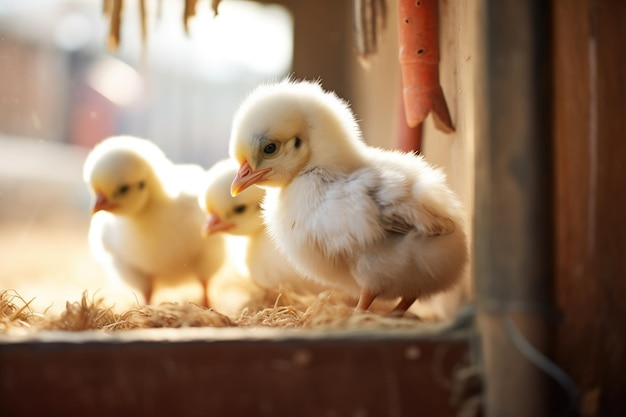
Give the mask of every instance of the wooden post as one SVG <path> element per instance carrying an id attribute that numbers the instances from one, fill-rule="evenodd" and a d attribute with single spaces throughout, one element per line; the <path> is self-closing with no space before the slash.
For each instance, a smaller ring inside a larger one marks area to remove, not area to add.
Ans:
<path id="1" fill-rule="evenodd" d="M 482 340 L 486 391 L 485 396 L 487 416 L 539 417 L 548 415 L 547 377 L 521 351 L 512 334 L 517 330 L 530 345 L 545 353 L 548 344 L 546 312 L 550 312 L 553 264 L 552 255 L 552 194 L 551 139 L 549 117 L 550 104 L 549 3 L 541 0 L 484 0 L 481 5 L 482 19 L 482 59 L 484 64 L 477 106 L 480 111 L 476 147 L 475 268 L 478 322 Z"/>

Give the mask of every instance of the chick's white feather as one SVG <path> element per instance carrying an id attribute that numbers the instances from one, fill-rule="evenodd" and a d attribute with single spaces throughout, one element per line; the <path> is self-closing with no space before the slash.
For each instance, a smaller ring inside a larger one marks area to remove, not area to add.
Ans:
<path id="1" fill-rule="evenodd" d="M 96 251 L 100 249 L 108 255 L 109 263 L 121 278 L 141 291 L 149 302 L 155 278 L 172 284 L 190 275 L 195 275 L 204 287 L 223 262 L 224 250 L 223 240 L 219 235 L 207 240 L 199 233 L 205 217 L 197 204 L 197 195 L 189 191 L 198 187 L 191 182 L 198 181 L 203 172 L 202 167 L 172 164 L 157 146 L 147 140 L 125 136 L 108 138 L 96 146 L 88 156 L 84 165 L 84 179 L 92 193 L 105 201 L 102 210 L 98 208 L 98 200 L 91 220 L 89 242 Z"/>
<path id="2" fill-rule="evenodd" d="M 230 155 L 249 170 L 240 170 L 233 184 L 241 183 L 250 172 L 268 171 L 255 184 L 269 188 L 263 206 L 263 216 L 269 232 L 284 253 L 301 273 L 324 284 L 361 294 L 365 309 L 374 298 L 402 298 L 405 310 L 414 300 L 447 290 L 460 280 L 468 259 L 462 205 L 447 185 L 442 171 L 429 165 L 421 156 L 369 147 L 362 141 L 360 130 L 348 105 L 333 93 L 325 92 L 318 83 L 287 81 L 272 85 L 261 86 L 246 99 L 235 116 L 230 145 Z"/>
<path id="3" fill-rule="evenodd" d="M 283 255 L 279 253 L 276 245 L 270 238 L 264 227 L 261 216 L 261 202 L 265 193 L 263 189 L 256 187 L 251 187 L 235 197 L 230 195 L 230 188 L 232 180 L 238 170 L 238 164 L 233 159 L 225 159 L 216 163 L 206 172 L 203 186 L 199 198 L 199 204 L 206 213 L 220 223 L 219 228 L 234 236 L 245 236 L 248 240 L 245 257 L 245 261 L 251 279 L 259 286 L 268 289 L 279 289 L 287 285 L 293 290 L 300 293 L 318 293 L 325 288 L 299 274 Z"/>

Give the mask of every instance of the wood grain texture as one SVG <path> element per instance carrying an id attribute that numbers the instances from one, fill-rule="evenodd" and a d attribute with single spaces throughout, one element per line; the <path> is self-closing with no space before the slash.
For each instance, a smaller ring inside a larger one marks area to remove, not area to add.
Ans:
<path id="1" fill-rule="evenodd" d="M 556 183 L 556 235 L 557 239 L 556 300 L 564 316 L 558 334 L 555 357 L 581 388 L 584 408 L 587 415 L 626 415 L 626 400 L 623 396 L 626 384 L 626 304 L 623 299 L 626 294 L 626 227 L 623 220 L 626 212 L 626 109 L 623 101 L 626 96 L 626 60 L 624 53 L 626 42 L 626 2 L 618 0 L 560 0 L 553 2 L 554 54 L 554 120 Z"/>
<path id="2" fill-rule="evenodd" d="M 110 343 L 89 342 L 79 343 L 33 343 L 0 345 L 0 414 L 10 416 L 40 415 L 43 409 L 46 415 L 80 416 L 93 415 L 138 416 L 223 416 L 411 416 L 420 415 L 455 416 L 458 409 L 451 402 L 451 373 L 466 354 L 467 344 L 461 341 L 429 341 L 416 338 L 402 340 L 386 339 L 380 335 L 369 339 L 336 338 L 332 339 L 253 340 Z"/>

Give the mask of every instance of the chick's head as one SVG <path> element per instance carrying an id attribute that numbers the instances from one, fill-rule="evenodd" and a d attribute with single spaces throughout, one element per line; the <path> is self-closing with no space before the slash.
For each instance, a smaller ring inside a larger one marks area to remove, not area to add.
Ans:
<path id="1" fill-rule="evenodd" d="M 159 192 L 159 182 L 156 176 L 154 165 L 159 163 L 166 158 L 157 147 L 149 142 L 141 139 L 126 137 L 116 137 L 107 139 L 96 146 L 88 156 L 85 162 L 83 175 L 85 181 L 94 197 L 94 204 L 92 210 L 92 214 L 102 210 L 108 211 L 114 214 L 131 216 L 138 213 L 145 207 L 151 196 Z M 151 163 L 151 159 L 159 162 Z"/>
<path id="2" fill-rule="evenodd" d="M 359 128 L 348 105 L 333 93 L 324 91 L 320 84 L 306 81 L 296 82 L 289 79 L 276 84 L 260 86 L 250 94 L 238 110 L 233 121 L 230 144 L 230 154 L 239 163 L 240 167 L 230 192 L 234 195 L 254 184 L 264 187 L 284 187 L 308 167 L 328 165 L 333 166 L 355 165 L 350 163 L 363 145 Z"/>
<path id="3" fill-rule="evenodd" d="M 203 228 L 203 234 L 208 235 L 222 231 L 235 235 L 246 236 L 251 235 L 261 230 L 263 226 L 260 214 L 260 204 L 265 192 L 261 188 L 251 187 L 235 197 L 230 195 L 230 190 L 232 179 L 238 171 L 238 164 L 232 159 L 220 161 L 211 167 L 206 173 L 204 188 L 199 197 L 200 207 L 207 213 L 207 218 Z"/>

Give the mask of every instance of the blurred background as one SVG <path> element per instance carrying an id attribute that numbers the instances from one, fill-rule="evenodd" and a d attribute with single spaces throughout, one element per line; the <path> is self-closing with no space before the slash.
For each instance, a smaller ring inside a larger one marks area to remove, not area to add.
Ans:
<path id="1" fill-rule="evenodd" d="M 26 300 L 36 296 L 35 308 L 63 308 L 66 300 L 77 300 L 84 289 L 108 288 L 100 267 L 92 262 L 86 243 L 90 197 L 81 179 L 82 163 L 89 149 L 104 138 L 117 134 L 129 134 L 153 139 L 175 162 L 194 162 L 206 167 L 226 156 L 232 114 L 246 93 L 260 82 L 283 77 L 291 70 L 293 20 L 286 7 L 246 1 L 229 1 L 222 3 L 217 19 L 208 5 L 199 3 L 196 16 L 190 21 L 189 35 L 185 34 L 181 19 L 184 1 L 149 2 L 149 34 L 146 44 L 142 43 L 138 3 L 127 0 L 122 20 L 120 48 L 114 53 L 107 52 L 106 42 L 109 26 L 99 1 L 57 0 L 4 1 L 0 2 L 0 289 L 15 288 Z M 130 292 L 121 288 L 127 299 Z"/>
<path id="2" fill-rule="evenodd" d="M 399 120 L 399 72 L 395 0 L 388 2 L 387 29 L 378 38 L 378 53 L 363 67 L 356 58 L 351 1 L 319 0 L 314 2 L 297 0 L 254 1 L 223 0 L 215 17 L 208 0 L 199 0 L 187 34 L 182 23 L 184 0 L 147 0 L 147 40 L 142 42 L 138 0 L 124 1 L 119 50 L 107 51 L 108 20 L 103 14 L 103 3 L 95 0 L 0 0 L 0 289 L 15 289 L 39 311 L 50 306 L 53 311 L 63 310 L 66 300 L 77 300 L 85 289 L 105 296 L 112 295 L 118 303 L 136 301 L 128 288 L 115 288 L 106 281 L 102 269 L 91 259 L 86 239 L 89 222 L 90 197 L 81 177 L 83 160 L 92 146 L 110 135 L 129 134 L 151 139 L 175 162 L 194 162 L 206 168 L 226 155 L 232 115 L 245 95 L 259 83 L 293 74 L 298 78 L 321 79 L 323 86 L 350 101 L 369 144 L 393 148 Z M 424 155 L 432 162 L 447 169 L 451 185 L 470 208 L 473 203 L 473 69 L 470 57 L 475 45 L 471 31 L 458 35 L 474 17 L 474 11 L 444 6 L 440 9 L 442 57 L 441 80 L 458 133 L 447 136 L 435 130 L 429 117 L 425 123 Z M 157 290 L 155 302 L 163 301 Z"/>

